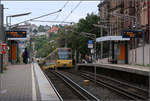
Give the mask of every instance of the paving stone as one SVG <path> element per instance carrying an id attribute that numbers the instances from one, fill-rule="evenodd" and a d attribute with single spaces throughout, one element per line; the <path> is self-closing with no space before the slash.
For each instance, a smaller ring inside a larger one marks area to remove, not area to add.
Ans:
<path id="1" fill-rule="evenodd" d="M 8 66 L 8 70 L 6 71 L 2 74 L 0 74 L 0 101 L 31 101 L 32 99 L 32 80 L 31 69 L 31 65 L 29 64 L 25 65 L 10 65 Z"/>

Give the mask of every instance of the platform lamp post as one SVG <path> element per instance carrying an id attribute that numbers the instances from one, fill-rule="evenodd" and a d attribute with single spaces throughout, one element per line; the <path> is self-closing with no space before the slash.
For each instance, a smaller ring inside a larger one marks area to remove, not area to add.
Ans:
<path id="1" fill-rule="evenodd" d="M 95 34 L 84 32 L 79 33 L 94 40 L 94 64 L 95 62 L 94 67 L 94 82 L 96 87 L 96 34 Z M 90 37 L 91 36 L 93 37 Z"/>

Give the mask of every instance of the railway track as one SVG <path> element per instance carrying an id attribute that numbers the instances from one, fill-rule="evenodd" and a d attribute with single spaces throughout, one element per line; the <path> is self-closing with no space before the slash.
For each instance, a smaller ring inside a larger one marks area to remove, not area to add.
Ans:
<path id="1" fill-rule="evenodd" d="M 46 74 L 49 78 L 55 87 L 57 91 L 58 91 L 63 100 L 69 100 L 67 101 L 76 100 L 87 100 L 94 101 L 98 101 L 100 100 L 93 95 L 84 89 L 74 82 L 69 78 L 66 76 L 62 74 L 57 71 L 50 70 L 52 71 L 45 71 Z"/>
<path id="2" fill-rule="evenodd" d="M 124 82 L 122 82 L 118 80 L 102 75 L 98 74 L 96 75 L 97 79 L 96 77 L 96 83 L 105 87 L 114 91 L 127 97 L 133 100 L 137 100 L 139 99 L 143 100 L 147 100 L 148 98 L 149 93 L 148 90 L 137 87 Z M 79 75 L 94 82 L 95 82 L 94 79 L 95 81 L 94 77 L 95 77 L 94 73 L 82 71 L 81 71 L 77 73 Z M 76 72 L 68 71 L 66 72 L 74 73 Z"/>

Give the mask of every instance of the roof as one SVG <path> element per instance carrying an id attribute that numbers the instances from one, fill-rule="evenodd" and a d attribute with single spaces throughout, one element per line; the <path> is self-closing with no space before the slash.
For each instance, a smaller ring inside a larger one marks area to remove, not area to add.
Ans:
<path id="1" fill-rule="evenodd" d="M 56 33 L 58 30 L 59 29 L 55 26 L 52 27 L 52 28 L 48 30 L 48 32 L 52 32 Z"/>
<path id="2" fill-rule="evenodd" d="M 109 2 L 105 0 L 104 1 L 99 3 L 97 6 L 97 7 L 101 7 Z"/>
<path id="3" fill-rule="evenodd" d="M 96 42 L 109 41 L 116 41 L 114 40 L 122 41 L 126 41 L 131 39 L 129 38 L 122 38 L 122 36 L 106 36 L 102 37 L 96 38 Z"/>

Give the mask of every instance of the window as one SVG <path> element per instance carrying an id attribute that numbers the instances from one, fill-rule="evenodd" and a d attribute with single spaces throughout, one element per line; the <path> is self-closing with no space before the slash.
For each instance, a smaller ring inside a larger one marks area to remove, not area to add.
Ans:
<path id="1" fill-rule="evenodd" d="M 129 3 L 129 7 L 132 7 L 132 0 L 130 0 Z"/>
<path id="2" fill-rule="evenodd" d="M 71 59 L 71 49 L 58 49 L 58 59 L 65 60 Z"/>

